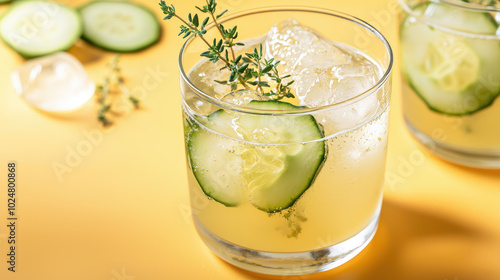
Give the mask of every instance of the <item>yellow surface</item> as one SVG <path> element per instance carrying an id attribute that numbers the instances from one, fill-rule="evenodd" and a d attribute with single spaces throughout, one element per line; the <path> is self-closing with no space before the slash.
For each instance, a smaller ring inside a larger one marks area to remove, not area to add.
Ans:
<path id="1" fill-rule="evenodd" d="M 126 280 L 173 279 L 376 279 L 491 280 L 500 279 L 500 171 L 475 170 L 443 162 L 422 149 L 411 137 L 403 125 L 400 101 L 400 75 L 396 66 L 393 77 L 394 84 L 387 171 L 388 179 L 379 230 L 370 245 L 352 261 L 332 271 L 311 275 L 292 277 L 271 277 L 252 274 L 228 265 L 213 255 L 198 238 L 190 218 L 182 132 L 177 62 L 177 54 L 182 42 L 177 36 L 177 22 L 164 23 L 162 42 L 145 51 L 122 56 L 123 72 L 131 89 L 141 93 L 144 103 L 143 110 L 130 113 L 125 108 L 113 128 L 102 131 L 95 120 L 96 105 L 91 103 L 79 112 L 63 117 L 51 116 L 35 111 L 16 96 L 10 82 L 10 73 L 24 61 L 1 43 L 0 48 L 0 171 L 0 263 L 0 280 L 69 279 Z M 361 1 L 326 0 L 318 1 L 219 0 L 220 6 L 236 11 L 257 7 L 288 4 L 310 5 L 339 10 L 360 17 L 380 28 L 398 54 L 395 7 L 395 0 Z M 7 271 L 7 163 L 12 159 L 18 164 L 17 220 L 17 264 L 15 273 Z M 82 61 L 93 79 L 99 81 L 106 62 L 113 56 L 81 42 L 69 51 Z M 175 0 L 179 12 L 187 11 L 196 1 Z M 68 170 L 58 178 L 53 166 L 58 164 L 68 165 Z M 157 1 L 142 0 L 160 16 Z M 86 1 L 71 1 L 71 5 L 78 5 Z M 85 153 L 80 157 L 73 154 L 77 150 Z"/>

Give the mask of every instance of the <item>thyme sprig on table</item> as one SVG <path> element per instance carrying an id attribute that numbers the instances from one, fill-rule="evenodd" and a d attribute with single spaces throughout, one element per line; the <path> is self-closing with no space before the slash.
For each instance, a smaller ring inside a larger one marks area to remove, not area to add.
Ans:
<path id="1" fill-rule="evenodd" d="M 216 10 L 217 5 L 216 0 L 206 0 L 206 5 L 202 7 L 194 6 L 200 11 L 208 15 L 202 22 L 197 14 L 188 14 L 187 20 L 183 19 L 177 14 L 174 6 L 166 4 L 164 0 L 161 0 L 159 4 L 165 16 L 164 20 L 168 20 L 175 17 L 183 23 L 180 27 L 180 33 L 177 35 L 183 35 L 183 39 L 192 35 L 199 38 L 208 46 L 208 50 L 199 55 L 207 58 L 214 63 L 221 61 L 225 64 L 220 70 L 226 69 L 230 71 L 229 79 L 223 81 L 215 80 L 217 83 L 230 86 L 232 91 L 240 90 L 244 89 L 253 91 L 262 96 L 267 96 L 275 100 L 279 100 L 283 98 L 295 98 L 290 88 L 294 81 L 283 81 L 291 76 L 289 75 L 280 77 L 277 67 L 281 61 L 276 61 L 272 58 L 268 60 L 263 57 L 262 44 L 259 45 L 259 49 L 255 48 L 253 52 L 237 56 L 233 46 L 243 46 L 244 44 L 235 40 L 238 38 L 237 26 L 230 28 L 225 27 L 217 21 L 221 17 L 228 11 L 226 10 L 218 14 Z M 214 38 L 211 44 L 205 37 L 207 32 L 206 25 L 212 22 L 222 38 Z M 266 76 L 273 82 L 273 86 L 262 78 Z"/>
<path id="2" fill-rule="evenodd" d="M 138 109 L 140 104 L 140 100 L 133 96 L 130 91 L 125 85 L 123 76 L 121 72 L 121 69 L 118 64 L 120 55 L 115 55 L 107 66 L 106 70 L 103 84 L 96 86 L 96 92 L 97 100 L 100 105 L 100 109 L 98 111 L 98 115 L 97 120 L 104 126 L 108 126 L 112 124 L 112 122 L 107 116 L 112 107 L 112 103 L 110 100 L 110 93 L 113 92 L 113 87 L 116 87 L 127 99 L 134 107 L 134 108 Z"/>

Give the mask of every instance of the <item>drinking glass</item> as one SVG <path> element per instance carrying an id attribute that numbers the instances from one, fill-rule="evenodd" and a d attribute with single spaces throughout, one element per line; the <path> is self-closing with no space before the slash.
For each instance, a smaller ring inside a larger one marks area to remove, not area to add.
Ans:
<path id="1" fill-rule="evenodd" d="M 316 79 L 316 83 L 329 84 L 332 71 L 355 73 L 339 81 L 338 95 L 349 96 L 340 101 L 306 106 L 289 105 L 301 98 L 277 101 L 255 101 L 239 103 L 217 96 L 218 83 L 213 83 L 213 88 L 199 84 L 199 80 L 212 73 L 200 73 L 200 54 L 208 47 L 197 37 L 190 38 L 182 48 L 179 59 L 189 190 L 193 220 L 198 233 L 208 247 L 219 257 L 236 266 L 259 273 L 281 275 L 297 275 L 327 270 L 342 264 L 355 256 L 370 242 L 377 228 L 381 206 L 387 146 L 388 120 L 391 86 L 392 52 L 388 43 L 381 33 L 360 19 L 342 13 L 322 9 L 299 7 L 278 7 L 253 10 L 223 17 L 220 23 L 227 28 L 237 25 L 240 39 L 258 38 L 269 31 L 274 24 L 293 17 L 303 25 L 316 30 L 336 45 L 353 50 L 376 68 L 352 64 L 329 66 Z M 359 90 L 364 74 L 375 69 L 378 74 L 372 85 Z M 316 70 L 325 62 L 319 59 L 323 53 L 311 53 L 319 58 L 312 61 Z M 205 38 L 217 37 L 218 32 L 212 25 Z"/>
<path id="2" fill-rule="evenodd" d="M 406 125 L 415 138 L 437 156 L 461 165 L 483 168 L 500 168 L 500 128 L 496 120 L 500 119 L 500 101 L 497 97 L 500 93 L 500 34 L 498 27 L 500 16 L 499 2 L 482 0 L 470 1 L 448 0 L 432 1 L 399 0 L 403 12 L 400 18 L 401 66 L 404 78 L 403 85 L 403 108 Z"/>

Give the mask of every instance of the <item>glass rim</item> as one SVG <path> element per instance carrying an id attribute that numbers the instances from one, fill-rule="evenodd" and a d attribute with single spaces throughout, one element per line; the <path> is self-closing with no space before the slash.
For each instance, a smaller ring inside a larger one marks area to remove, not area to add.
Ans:
<path id="1" fill-rule="evenodd" d="M 452 0 L 437 0 L 437 2 L 440 2 L 458 7 L 469 10 L 483 12 L 500 12 L 500 7 L 498 6 L 483 5 L 475 3 L 470 3 L 462 1 Z"/>
<path id="2" fill-rule="evenodd" d="M 448 5 L 469 11 L 474 12 L 488 13 L 493 12 L 500 12 L 500 7 L 489 6 L 485 6 L 463 2 L 459 2 L 456 0 L 429 0 L 418 4 L 413 7 L 410 7 L 407 0 L 398 0 L 399 4 L 407 14 L 424 23 L 440 30 L 447 32 L 456 34 L 467 37 L 490 39 L 494 40 L 498 40 L 500 35 L 494 34 L 481 34 L 465 31 L 454 29 L 454 28 L 431 22 L 428 21 L 422 13 L 415 12 L 415 7 L 425 4 L 430 3 L 441 3 L 445 5 Z"/>
<path id="3" fill-rule="evenodd" d="M 207 101 L 219 107 L 233 111 L 245 113 L 264 115 L 299 115 L 344 107 L 357 102 L 372 94 L 375 94 L 388 80 L 391 74 L 393 66 L 393 54 L 392 49 L 386 38 L 375 28 L 366 22 L 356 17 L 340 12 L 328 9 L 302 6 L 272 6 L 242 11 L 227 16 L 218 21 L 221 23 L 247 16 L 256 14 L 274 12 L 304 12 L 321 14 L 335 17 L 352 22 L 367 30 L 377 37 L 383 44 L 385 48 L 385 52 L 389 55 L 389 62 L 387 66 L 383 67 L 384 73 L 373 86 L 368 89 L 340 102 L 316 107 L 302 107 L 290 110 L 273 110 L 252 108 L 242 105 L 237 105 L 224 101 L 218 99 L 204 92 L 196 87 L 189 79 L 184 69 L 183 62 L 183 57 L 186 50 L 190 43 L 196 38 L 192 34 L 183 45 L 179 53 L 178 64 L 181 77 L 193 91 L 197 95 Z M 206 26 L 208 30 L 214 27 L 213 22 Z"/>

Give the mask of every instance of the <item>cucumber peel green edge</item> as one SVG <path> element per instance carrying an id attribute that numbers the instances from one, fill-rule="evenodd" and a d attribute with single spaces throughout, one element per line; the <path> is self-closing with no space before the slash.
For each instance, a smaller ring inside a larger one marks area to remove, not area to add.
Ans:
<path id="1" fill-rule="evenodd" d="M 323 143 L 323 151 L 321 155 L 317 155 L 321 158 L 313 174 L 309 177 L 307 181 L 307 185 L 301 192 L 296 195 L 290 197 L 288 203 L 279 207 L 275 207 L 271 208 L 260 207 L 252 203 L 258 209 L 268 213 L 272 213 L 279 212 L 288 208 L 294 205 L 297 200 L 305 193 L 313 183 L 323 166 L 326 160 L 328 151 L 326 142 L 322 141 Z M 211 199 L 228 207 L 234 207 L 239 205 L 239 203 L 229 203 L 223 200 L 218 198 L 205 190 L 202 180 L 193 169 L 192 163 L 194 159 L 191 152 L 193 144 L 192 141 L 188 140 L 188 155 L 190 166 L 192 170 L 193 174 L 201 188 L 204 194 Z M 189 135 L 194 131 L 203 130 L 201 126 L 195 122 L 189 121 L 188 125 L 190 130 Z M 289 106 L 293 106 L 293 108 L 304 108 L 287 103 L 279 101 L 251 101 L 254 102 L 262 102 L 280 104 L 286 104 Z M 315 120 L 313 116 L 310 115 L 308 116 L 314 120 L 315 127 L 318 131 L 322 137 L 324 137 L 324 133 L 321 127 Z M 220 109 L 207 116 L 210 118 L 210 116 L 216 116 L 223 113 L 224 109 Z"/>

